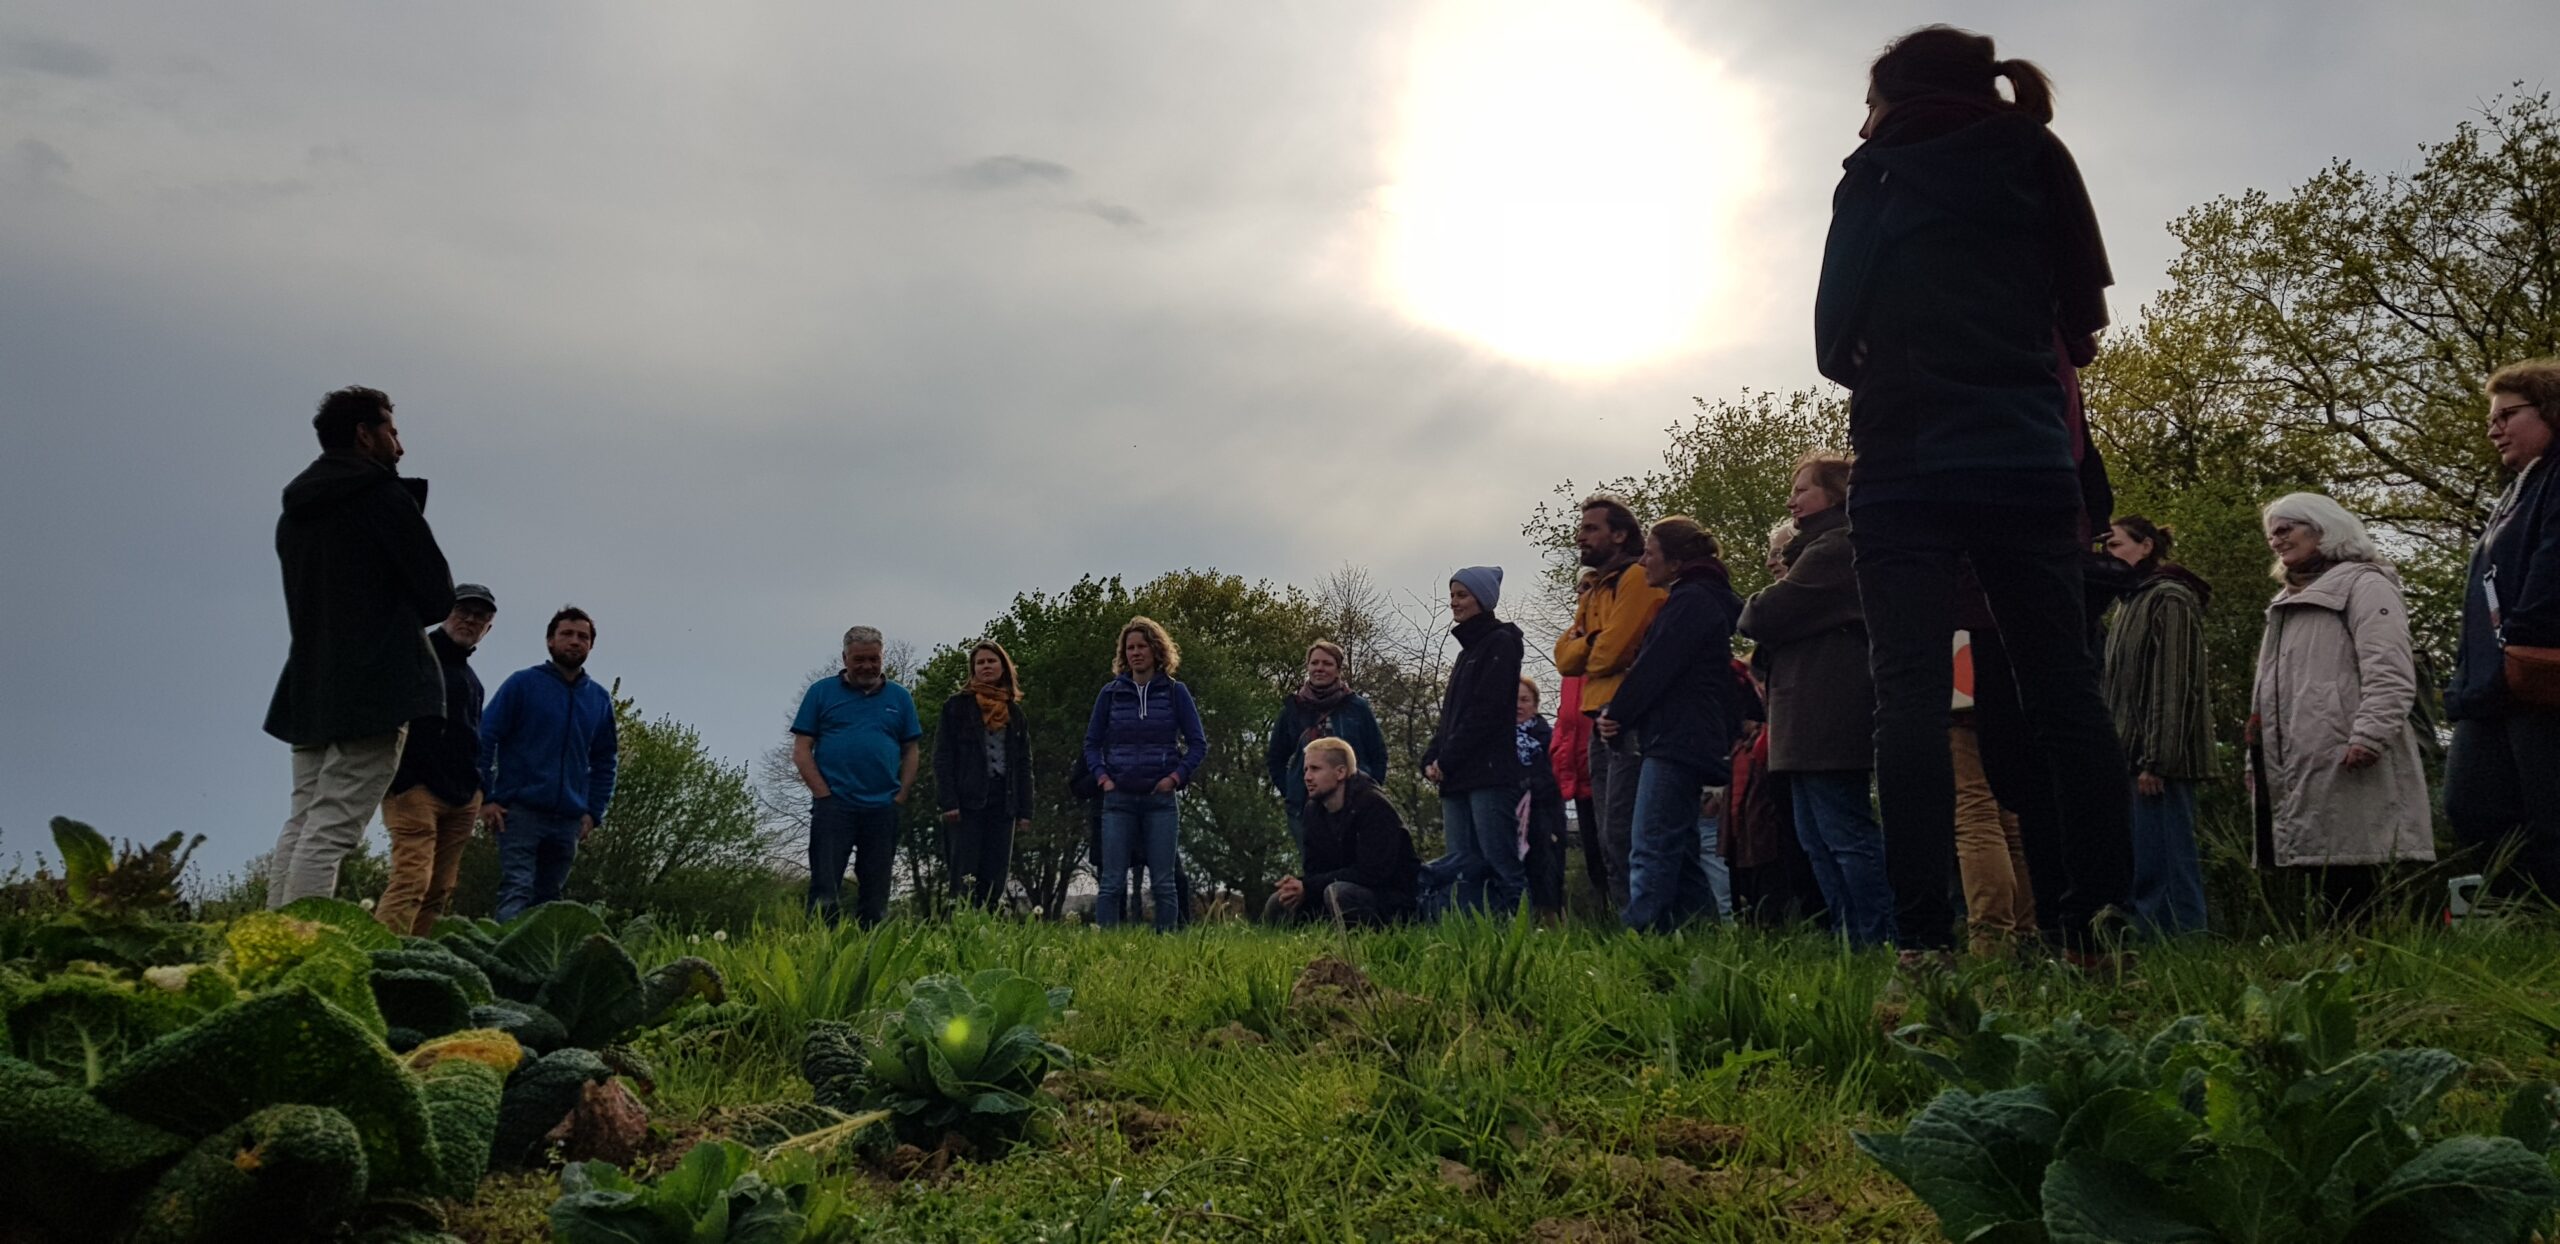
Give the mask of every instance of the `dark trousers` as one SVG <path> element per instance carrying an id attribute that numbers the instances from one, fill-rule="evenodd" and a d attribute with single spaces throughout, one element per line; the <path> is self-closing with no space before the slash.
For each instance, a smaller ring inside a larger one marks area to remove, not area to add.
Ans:
<path id="1" fill-rule="evenodd" d="M 1604 904 L 1608 901 L 1610 872 L 1599 834 L 1597 804 L 1592 796 L 1587 794 L 1573 799 L 1575 831 L 1586 866 L 1586 876 L 1595 896 Z"/>
<path id="2" fill-rule="evenodd" d="M 2066 948 L 2092 948 L 2101 914 L 2120 912 L 2127 901 L 2132 868 L 2130 777 L 2099 686 L 2099 659 L 2087 631 L 2081 549 L 2075 513 L 1956 503 L 1874 503 L 1855 511 L 1851 534 L 1877 698 L 1877 784 L 1888 841 L 1887 862 L 1898 907 L 1897 942 L 1906 949 L 1954 949 L 1958 916 L 1952 899 L 1954 784 L 1948 737 L 1953 689 L 1952 646 L 1959 558 L 1969 557 L 2000 630 L 2034 748 L 2047 770 L 2064 831 L 2050 868 L 2028 849 L 2029 870 L 2038 883 L 2058 872 L 2055 924 Z"/>
<path id="3" fill-rule="evenodd" d="M 959 810 L 959 820 L 947 825 L 946 866 L 954 894 L 987 911 L 997 910 L 1005 897 L 1015 825 L 1010 809 L 998 802 L 981 808 Z"/>
<path id="4" fill-rule="evenodd" d="M 2056 783 L 2036 745 L 2017 691 L 2016 680 L 1997 630 L 1987 630 L 1972 636 L 1975 677 L 1975 723 L 1985 777 L 1998 804 L 2016 816 L 2040 933 L 2049 941 L 2059 941 L 2061 892 L 2065 875 L 2061 846 L 2065 833 Z"/>
<path id="5" fill-rule="evenodd" d="M 505 830 L 498 834 L 500 878 L 494 916 L 504 923 L 528 908 L 561 899 L 579 845 L 582 817 L 575 815 L 563 816 L 540 811 L 521 804 L 508 811 Z"/>
<path id="6" fill-rule="evenodd" d="M 851 863 L 857 887 L 857 920 L 863 928 L 875 927 L 886 917 L 900 810 L 895 803 L 874 807 L 858 806 L 834 795 L 813 800 L 810 825 L 810 881 L 807 904 L 832 926 L 840 920 L 840 895 L 847 864 Z"/>
<path id="7" fill-rule="evenodd" d="M 2458 841 L 2486 868 L 2498 852 L 2513 849 L 2512 859 L 2493 881 L 2492 893 L 2515 896 L 2537 888 L 2546 899 L 2560 903 L 2560 711 L 2527 711 L 2505 716 L 2456 721 L 2446 765 L 2444 795 L 2446 813 Z"/>
<path id="8" fill-rule="evenodd" d="M 1321 893 L 1303 893 L 1295 907 L 1282 903 L 1276 894 L 1267 902 L 1261 916 L 1262 924 L 1282 927 L 1330 919 L 1338 928 L 1375 927 L 1412 916 L 1415 906 L 1413 896 L 1375 890 L 1347 881 L 1337 881 L 1327 884 Z"/>
<path id="9" fill-rule="evenodd" d="M 1598 815 L 1594 825 L 1606 863 L 1607 894 L 1613 907 L 1623 911 L 1629 900 L 1629 861 L 1634 829 L 1636 801 L 1645 762 L 1630 743 L 1610 743 L 1593 732 L 1590 755 L 1591 778 Z"/>
<path id="10" fill-rule="evenodd" d="M 1533 797 L 1528 828 L 1529 852 L 1523 863 L 1528 894 L 1532 907 L 1541 913 L 1559 913 L 1563 910 L 1566 866 L 1564 835 L 1564 808 L 1560 799 L 1549 797 Z"/>

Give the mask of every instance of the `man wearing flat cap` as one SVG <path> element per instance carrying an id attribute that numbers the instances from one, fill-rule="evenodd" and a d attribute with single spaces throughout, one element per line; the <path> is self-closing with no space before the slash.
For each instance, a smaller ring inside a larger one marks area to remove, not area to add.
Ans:
<path id="1" fill-rule="evenodd" d="M 375 918 L 396 935 L 428 936 L 455 889 L 460 861 L 480 812 L 480 730 L 484 699 L 483 686 L 468 661 L 493 624 L 496 606 L 491 589 L 473 582 L 455 586 L 455 603 L 446 620 L 426 635 L 441 667 L 446 714 L 413 719 L 398 767 L 382 806 L 382 818 L 390 838 L 390 878 L 375 910 Z"/>

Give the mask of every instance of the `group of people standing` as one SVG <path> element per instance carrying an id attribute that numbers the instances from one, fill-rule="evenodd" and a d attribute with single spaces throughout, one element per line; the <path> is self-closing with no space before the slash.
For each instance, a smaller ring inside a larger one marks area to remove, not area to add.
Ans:
<path id="1" fill-rule="evenodd" d="M 1837 190 L 1816 300 L 1816 362 L 1850 393 L 1850 451 L 1803 458 L 1766 551 L 1770 586 L 1740 599 L 1714 536 L 1684 515 L 1644 522 L 1619 498 L 1592 496 L 1579 513 L 1579 599 L 1552 657 L 1565 685 L 1558 724 L 1542 719 L 1519 627 L 1498 617 L 1502 570 L 1469 566 L 1448 581 L 1456 658 L 1422 774 L 1437 789 L 1448 853 L 1423 863 L 1383 786 L 1389 760 L 1374 712 L 1346 683 L 1342 649 L 1318 642 L 1270 730 L 1267 761 L 1302 861 L 1265 908 L 1270 919 L 1370 923 L 1446 907 L 1561 906 L 1566 804 L 1577 806 L 1591 874 L 1629 927 L 1662 931 L 1699 919 L 1819 917 L 1845 940 L 1927 959 L 2039 938 L 2079 962 L 2110 954 L 2118 928 L 2189 933 L 2207 919 L 2196 830 L 2198 792 L 2219 777 L 2202 621 L 2214 590 L 2175 561 L 2169 528 L 2120 514 L 2082 409 L 2077 372 L 2095 358 L 2112 278 L 2094 212 L 2071 155 L 2053 134 L 2049 81 L 1978 34 L 1932 26 L 1894 41 L 1870 67 L 1866 119 Z M 277 538 L 294 641 L 267 729 L 294 746 L 294 806 L 273 858 L 271 902 L 327 892 L 377 803 L 392 829 L 394 881 L 378 912 L 394 928 L 423 928 L 448 901 L 460 844 L 476 821 L 501 833 L 501 913 L 558 895 L 579 842 L 605 822 L 617 764 L 612 698 L 583 673 L 594 621 L 572 607 L 551 618 L 547 661 L 511 676 L 485 706 L 468 661 L 496 612 L 487 588 L 455 584 L 423 516 L 425 482 L 399 477 L 400 439 L 386 395 L 357 387 L 330 394 L 315 420 L 323 455 L 287 488 Z M 2277 562 L 2247 722 L 2260 865 L 2307 871 L 2341 905 L 2367 901 L 2391 864 L 2434 858 L 2433 818 L 2421 743 L 2431 730 L 2401 582 L 2361 520 L 2329 497 L 2295 492 L 2265 506 L 2262 533 Z M 2489 377 L 2487 436 L 2509 478 L 2471 560 L 2456 667 L 2442 703 L 2453 724 L 2443 803 L 2459 840 L 2510 861 L 2504 883 L 2560 897 L 2560 496 L 2546 474 L 2560 362 L 2538 359 Z M 1166 628 L 1141 616 L 1123 626 L 1084 734 L 1076 779 L 1096 796 L 1097 922 L 1129 919 L 1141 871 L 1159 932 L 1183 918 L 1178 807 L 1210 748 Z M 865 923 L 884 916 L 899 812 L 918 778 L 923 728 L 909 693 L 882 673 L 880 632 L 858 626 L 844 636 L 844 670 L 810 687 L 794 723 L 796 765 L 812 796 L 810 903 L 833 918 L 850 862 Z M 984 640 L 940 719 L 935 764 L 955 883 L 981 905 L 1001 901 L 1013 837 L 1030 820 L 1032 755 L 1011 656 Z"/>
<path id="2" fill-rule="evenodd" d="M 268 906 L 335 893 L 342 865 L 378 808 L 390 838 L 390 878 L 375 917 L 397 934 L 425 934 L 448 907 L 472 830 L 486 824 L 499 841 L 498 918 L 562 896 L 578 848 L 605 821 L 618 770 L 619 744 L 614 698 L 583 669 L 597 637 L 593 618 L 573 605 L 557 610 L 546 629 L 547 660 L 511 675 L 489 696 L 469 661 L 494 624 L 496 595 L 480 583 L 457 583 L 424 515 L 427 482 L 398 474 L 403 447 L 393 404 L 381 390 L 353 386 L 326 395 L 313 420 L 322 454 L 285 488 L 276 539 L 292 643 L 264 727 L 293 748 L 291 811 L 267 866 Z"/>

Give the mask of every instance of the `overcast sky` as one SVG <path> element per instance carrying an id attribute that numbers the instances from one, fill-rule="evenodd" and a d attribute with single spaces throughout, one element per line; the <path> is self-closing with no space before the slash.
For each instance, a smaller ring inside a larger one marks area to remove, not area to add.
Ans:
<path id="1" fill-rule="evenodd" d="M 1830 189 L 1860 121 L 1864 63 L 1890 35 L 1932 19 L 1981 28 L 2048 70 L 2116 259 L 2118 320 L 2131 320 L 2172 257 L 2163 222 L 2212 195 L 2292 186 L 2334 157 L 2397 168 L 2514 79 L 2545 84 L 2560 22 L 2549 4 L 1839 5 L 1458 4 L 150 4 L 16 0 L 0 11 L 0 859 L 46 845 L 45 818 L 68 813 L 120 836 L 202 831 L 214 873 L 268 848 L 288 807 L 289 751 L 258 728 L 287 644 L 272 538 L 280 487 L 316 453 L 307 418 L 323 391 L 354 382 L 389 390 L 456 576 L 493 585 L 502 609 L 476 663 L 487 681 L 540 659 L 542 618 L 572 600 L 600 619 L 592 670 L 743 760 L 780 738 L 800 680 L 856 622 L 924 647 L 964 639 L 1021 591 L 1190 566 L 1305 584 L 1350 561 L 1392 588 L 1436 595 L 1452 566 L 1498 561 L 1523 588 L 1537 564 L 1518 528 L 1554 484 L 1646 470 L 1691 396 L 1810 385 L 1809 307 Z"/>

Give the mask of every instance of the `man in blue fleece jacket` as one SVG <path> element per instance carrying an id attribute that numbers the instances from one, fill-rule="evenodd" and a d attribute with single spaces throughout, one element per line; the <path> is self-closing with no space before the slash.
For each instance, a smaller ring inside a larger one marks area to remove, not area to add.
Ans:
<path id="1" fill-rule="evenodd" d="M 550 660 L 510 675 L 490 699 L 482 718 L 481 787 L 487 794 L 480 814 L 498 836 L 501 874 L 495 917 L 504 922 L 528 907 L 560 899 L 579 845 L 602 824 L 614 790 L 618 764 L 618 732 L 612 695 L 583 671 L 597 634 L 591 617 L 573 605 L 553 615 L 546 636 Z"/>

